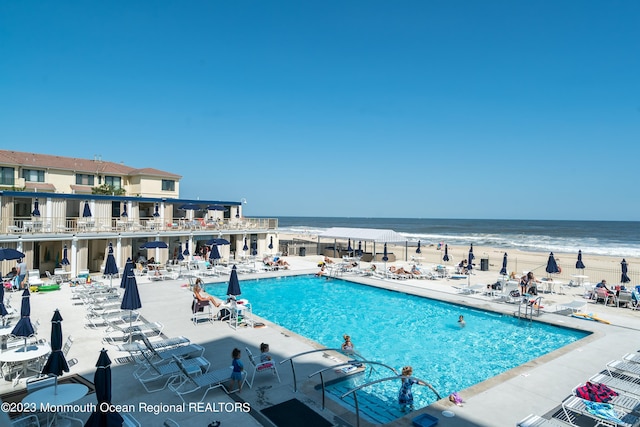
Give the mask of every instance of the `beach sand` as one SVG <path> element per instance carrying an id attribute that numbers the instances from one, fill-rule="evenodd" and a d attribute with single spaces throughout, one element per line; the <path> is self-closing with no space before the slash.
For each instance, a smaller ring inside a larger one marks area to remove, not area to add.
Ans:
<path id="1" fill-rule="evenodd" d="M 603 255 L 594 255 L 583 253 L 583 262 L 586 267 L 583 271 L 576 269 L 577 253 L 565 253 L 555 252 L 554 256 L 562 272 L 553 275 L 554 279 L 568 282 L 575 279 L 572 275 L 582 275 L 589 276 L 583 281 L 595 284 L 604 279 L 610 284 L 616 285 L 620 283 L 622 258 Z M 439 251 L 436 245 L 422 245 L 420 254 L 415 253 L 416 247 L 414 242 L 412 246 L 388 244 L 388 252 L 395 254 L 397 260 L 388 264 L 399 266 L 410 266 L 414 263 L 413 259 L 427 266 L 440 264 L 454 266 L 464 259 L 468 259 L 469 246 L 449 245 L 448 250 L 450 261 L 445 263 L 442 259 L 444 254 L 444 245 Z M 509 273 L 514 272 L 518 278 L 529 271 L 533 271 L 537 279 L 549 276 L 545 270 L 549 256 L 549 252 L 534 252 L 509 249 L 507 269 Z M 474 246 L 473 251 L 475 256 L 474 265 L 475 270 L 481 269 L 481 258 L 488 258 L 490 271 L 499 272 L 502 266 L 505 249 L 482 246 Z M 640 258 L 624 257 L 628 264 L 628 273 L 632 282 L 626 286 L 640 284 Z M 316 235 L 305 234 L 281 234 L 279 239 L 286 240 L 304 241 L 315 244 L 319 241 Z M 333 244 L 332 239 L 325 239 L 320 242 L 325 245 Z M 347 248 L 347 240 L 337 242 L 344 248 Z M 378 244 L 376 251 L 382 254 L 382 245 Z M 371 251 L 371 243 L 369 243 L 366 250 Z"/>

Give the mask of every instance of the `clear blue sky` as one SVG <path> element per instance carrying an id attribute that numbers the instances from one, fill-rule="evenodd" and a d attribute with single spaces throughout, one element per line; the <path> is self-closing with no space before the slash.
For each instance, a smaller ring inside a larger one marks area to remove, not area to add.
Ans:
<path id="1" fill-rule="evenodd" d="M 440 0 L 386 1 L 71 1 L 0 1 L 0 144 L 1 148 L 116 161 L 135 167 L 153 167 L 182 175 L 181 197 L 238 201 L 247 198 L 246 215 L 639 220 L 640 213 L 639 180 L 640 126 L 640 4 L 637 0 L 447 1 Z"/>

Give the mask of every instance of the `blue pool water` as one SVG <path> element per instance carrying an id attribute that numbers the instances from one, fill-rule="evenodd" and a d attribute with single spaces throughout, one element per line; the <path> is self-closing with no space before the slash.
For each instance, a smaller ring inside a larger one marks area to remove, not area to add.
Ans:
<path id="1" fill-rule="evenodd" d="M 306 276 L 241 281 L 242 296 L 251 302 L 254 313 L 294 332 L 331 348 L 340 348 L 343 334 L 351 335 L 355 348 L 365 359 L 382 362 L 400 371 L 403 366 L 412 365 L 415 376 L 429 382 L 443 398 L 455 391 L 464 389 L 585 337 L 585 332 L 516 319 L 512 317 L 344 281 Z M 371 405 L 368 418 L 383 423 L 404 415 L 397 404 L 398 381 L 389 381 L 367 388 L 357 393 L 362 412 Z M 392 372 L 379 367 L 375 372 L 356 376 L 352 379 L 331 386 L 331 392 L 338 396 L 362 381 L 391 376 Z M 413 386 L 416 409 L 428 405 L 437 399 L 427 387 Z M 220 298 L 225 298 L 227 283 L 207 285 L 207 292 Z M 463 315 L 466 321 L 466 327 L 459 327 L 458 316 Z"/>

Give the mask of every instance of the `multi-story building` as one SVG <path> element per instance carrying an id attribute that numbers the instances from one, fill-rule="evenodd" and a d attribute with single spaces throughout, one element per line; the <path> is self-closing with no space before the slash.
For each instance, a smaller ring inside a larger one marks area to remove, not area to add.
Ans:
<path id="1" fill-rule="evenodd" d="M 118 265 L 123 267 L 127 258 L 135 258 L 140 251 L 148 258 L 152 256 L 161 263 L 177 258 L 178 252 L 187 249 L 191 256 L 213 238 L 223 238 L 229 241 L 229 245 L 220 246 L 219 251 L 224 258 L 231 260 L 254 253 L 261 254 L 273 251 L 266 248 L 272 242 L 277 249 L 277 219 L 245 218 L 242 212 L 244 201 L 196 200 L 179 198 L 180 175 L 151 168 L 136 169 L 122 164 L 104 161 L 98 158 L 92 160 L 5 150 L 0 150 L 0 247 L 9 247 L 23 251 L 29 269 L 38 269 L 42 275 L 60 267 L 65 248 L 72 277 L 81 270 L 100 271 L 104 263 L 109 242 L 113 247 Z M 151 249 L 148 254 L 140 247 L 147 241 L 159 240 L 167 244 L 168 249 Z M 1 261 L 1 273 L 9 271 L 16 261 Z"/>

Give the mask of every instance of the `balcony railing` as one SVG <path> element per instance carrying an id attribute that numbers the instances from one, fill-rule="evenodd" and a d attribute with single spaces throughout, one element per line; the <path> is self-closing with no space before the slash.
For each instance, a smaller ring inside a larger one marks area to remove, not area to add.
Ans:
<path id="1" fill-rule="evenodd" d="M 120 218 L 102 218 L 98 217 L 78 218 L 65 217 L 40 219 L 34 218 L 18 218 L 8 221 L 2 221 L 1 230 L 2 234 L 29 234 L 68 233 L 73 234 L 111 232 L 134 232 L 151 231 L 158 232 L 181 231 L 209 231 L 213 233 L 237 231 L 243 231 L 277 229 L 277 219 L 271 218 L 252 218 L 211 220 L 197 219 L 191 220 L 183 218 L 164 220 L 154 217 L 134 219 Z"/>

